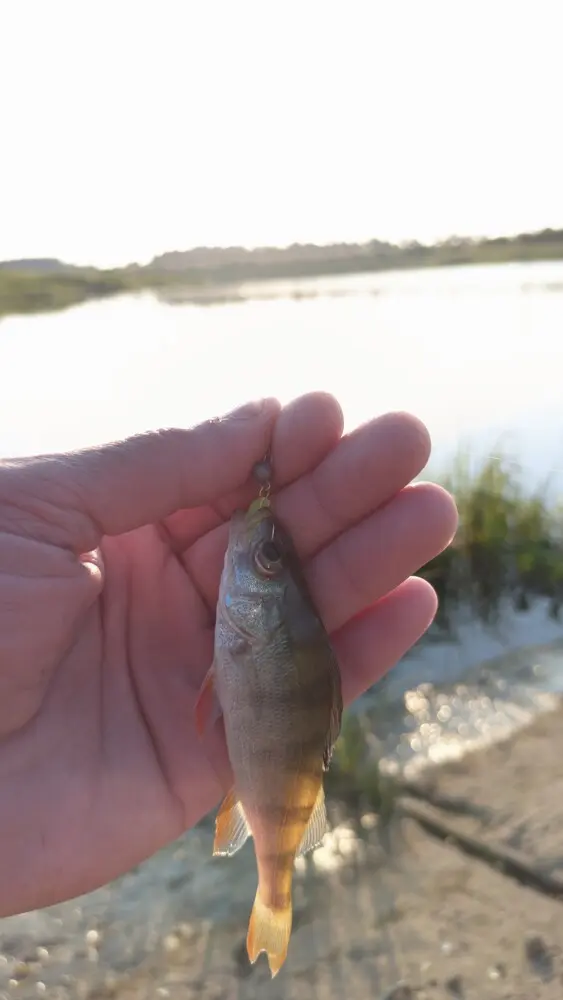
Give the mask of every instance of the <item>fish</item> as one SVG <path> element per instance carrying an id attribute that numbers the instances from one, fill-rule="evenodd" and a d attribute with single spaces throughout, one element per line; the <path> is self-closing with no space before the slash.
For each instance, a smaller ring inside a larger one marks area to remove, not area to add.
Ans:
<path id="1" fill-rule="evenodd" d="M 196 707 L 196 725 L 201 736 L 215 709 L 223 721 L 233 783 L 223 800 L 216 818 L 213 855 L 233 856 L 252 836 L 257 865 L 258 885 L 247 931 L 247 952 L 251 964 L 265 951 L 273 979 L 287 958 L 292 926 L 292 884 L 295 858 L 319 846 L 328 827 L 323 782 L 340 729 L 343 708 L 339 664 L 329 637 L 313 601 L 292 538 L 274 514 L 269 498 L 261 496 L 245 511 L 237 511 L 232 515 L 217 605 L 213 663 L 202 686 Z"/>

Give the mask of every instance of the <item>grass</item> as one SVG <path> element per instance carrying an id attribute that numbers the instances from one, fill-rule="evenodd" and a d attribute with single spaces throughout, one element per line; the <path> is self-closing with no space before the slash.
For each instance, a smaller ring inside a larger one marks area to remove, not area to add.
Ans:
<path id="1" fill-rule="evenodd" d="M 384 774 L 380 769 L 379 765 L 377 741 L 373 734 L 368 716 L 345 711 L 343 715 L 341 733 L 336 745 L 331 763 L 325 778 L 325 787 L 327 796 L 347 803 L 374 811 L 384 820 L 392 814 L 394 801 L 399 789 L 398 783 L 393 776 Z"/>
<path id="2" fill-rule="evenodd" d="M 459 529 L 452 545 L 421 570 L 420 574 L 434 585 L 440 600 L 439 626 L 450 627 L 461 604 L 470 609 L 475 617 L 486 623 L 494 622 L 508 601 L 518 610 L 526 610 L 536 598 L 548 598 L 553 615 L 557 615 L 563 603 L 563 511 L 561 506 L 548 502 L 548 483 L 532 493 L 523 486 L 522 469 L 507 456 L 495 455 L 487 458 L 476 468 L 467 454 L 460 454 L 448 474 L 442 477 L 441 482 L 455 497 L 460 517 Z"/>
<path id="3" fill-rule="evenodd" d="M 520 467 L 506 455 L 494 455 L 475 465 L 468 454 L 460 454 L 441 482 L 455 497 L 460 517 L 459 529 L 451 546 L 420 570 L 419 575 L 430 581 L 438 593 L 440 608 L 434 631 L 448 634 L 453 632 L 460 607 L 470 611 L 475 619 L 493 625 L 507 606 L 526 612 L 537 599 L 547 599 L 553 616 L 558 616 L 563 604 L 563 510 L 559 504 L 548 502 L 548 483 L 534 491 L 526 490 Z M 400 791 L 400 779 L 380 773 L 377 745 L 369 714 L 345 712 L 341 733 L 327 777 L 327 793 L 336 798 L 365 802 L 383 817 L 390 815 L 395 797 Z"/>
<path id="4" fill-rule="evenodd" d="M 90 299 L 103 297 L 134 289 L 112 272 L 98 273 L 79 272 L 61 273 L 48 273 L 0 271 L 0 316 L 10 314 L 44 312 L 63 309 Z"/>
<path id="5" fill-rule="evenodd" d="M 123 294 L 128 294 L 178 285 L 180 279 L 178 275 L 165 275 L 150 271 L 122 269 L 108 270 L 86 269 L 74 269 L 66 271 L 45 272 L 4 270 L 0 268 L 0 318 L 7 315 L 57 311 L 91 300 Z M 196 284 L 195 279 L 182 276 L 181 285 Z"/>

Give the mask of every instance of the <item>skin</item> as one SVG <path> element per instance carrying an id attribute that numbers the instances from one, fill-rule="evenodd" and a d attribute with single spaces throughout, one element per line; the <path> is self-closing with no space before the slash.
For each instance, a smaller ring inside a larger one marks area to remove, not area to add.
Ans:
<path id="1" fill-rule="evenodd" d="M 214 613 L 231 511 L 248 503 L 257 491 L 249 471 L 271 445 L 278 508 L 296 543 L 315 600 L 339 657 L 345 703 L 356 697 L 395 663 L 432 622 L 437 600 L 430 585 L 410 575 L 449 543 L 457 526 L 454 502 L 441 488 L 429 484 L 409 485 L 427 463 L 431 444 L 423 424 L 407 414 L 386 414 L 342 439 L 342 416 L 337 401 L 324 394 L 311 394 L 283 408 L 271 399 L 191 430 L 166 430 L 74 455 L 0 462 L 0 799 L 2 803 L 0 869 L 0 916 L 40 907 L 84 893 L 123 873 L 181 834 L 218 803 L 222 791 L 194 728 L 194 708 L 199 688 L 212 659 Z"/>

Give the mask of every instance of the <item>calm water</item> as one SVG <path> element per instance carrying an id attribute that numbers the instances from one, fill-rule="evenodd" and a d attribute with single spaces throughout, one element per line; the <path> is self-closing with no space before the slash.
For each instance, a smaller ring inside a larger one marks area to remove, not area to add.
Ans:
<path id="1" fill-rule="evenodd" d="M 246 289 L 261 298 L 215 305 L 165 304 L 148 295 L 90 304 L 59 314 L 10 318 L 0 323 L 0 454 L 15 455 L 92 443 L 156 425 L 187 425 L 261 394 L 275 394 L 285 401 L 309 389 L 322 388 L 336 393 L 343 405 L 348 428 L 387 409 L 409 408 L 430 425 L 438 464 L 462 442 L 480 450 L 502 445 L 520 457 L 533 480 L 550 474 L 560 481 L 563 468 L 563 341 L 563 263 L 540 263 L 279 282 Z"/>

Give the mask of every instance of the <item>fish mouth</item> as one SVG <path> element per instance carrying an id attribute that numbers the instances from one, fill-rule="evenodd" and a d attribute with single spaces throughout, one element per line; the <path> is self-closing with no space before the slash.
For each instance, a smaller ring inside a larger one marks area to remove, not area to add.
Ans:
<path id="1" fill-rule="evenodd" d="M 269 503 L 260 498 L 252 502 L 246 510 L 240 509 L 236 509 L 231 517 L 229 532 L 229 542 L 236 544 L 242 544 L 250 539 L 261 522 L 270 519 L 272 515 Z"/>
<path id="2" fill-rule="evenodd" d="M 246 559 L 252 547 L 258 521 L 251 510 L 252 506 L 248 509 L 236 509 L 231 516 L 229 524 L 229 532 L 226 556 L 226 565 L 230 566 L 230 572 L 236 576 L 236 569 L 241 559 Z"/>
<path id="3" fill-rule="evenodd" d="M 250 504 L 246 512 L 245 517 L 248 524 L 254 525 L 259 523 L 264 520 L 271 518 L 272 514 L 269 498 L 258 497 Z"/>

